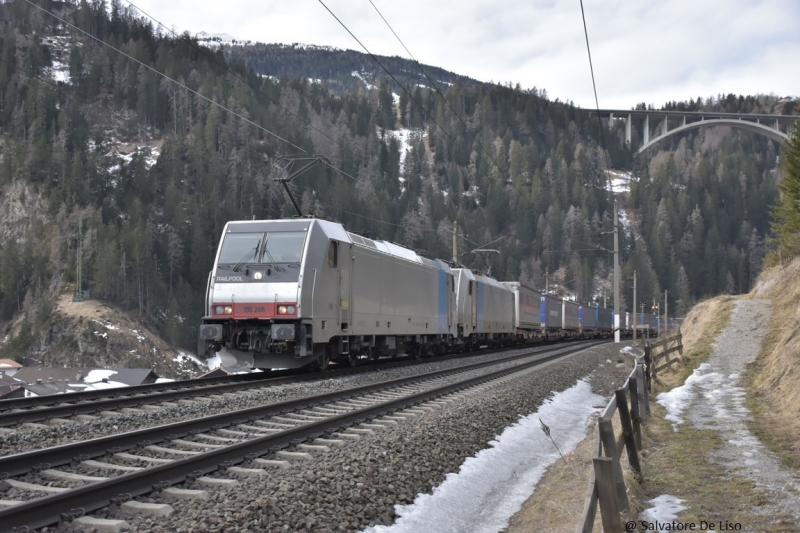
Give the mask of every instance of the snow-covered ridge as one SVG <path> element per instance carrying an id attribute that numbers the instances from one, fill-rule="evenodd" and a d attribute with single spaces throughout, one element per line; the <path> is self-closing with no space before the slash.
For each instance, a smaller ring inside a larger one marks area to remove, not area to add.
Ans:
<path id="1" fill-rule="evenodd" d="M 239 40 L 227 33 L 220 33 L 212 34 L 202 31 L 195 34 L 195 37 L 199 43 L 210 48 L 215 49 L 223 45 L 235 46 L 236 45 L 241 46 L 254 44 L 252 41 L 246 40 L 245 41 Z"/>
<path id="2" fill-rule="evenodd" d="M 330 46 L 296 43 L 289 44 L 279 43 L 273 43 L 272 46 L 276 46 L 280 48 L 284 48 L 304 50 L 311 50 L 332 51 L 330 52 L 339 51 L 343 51 L 345 50 Z"/>

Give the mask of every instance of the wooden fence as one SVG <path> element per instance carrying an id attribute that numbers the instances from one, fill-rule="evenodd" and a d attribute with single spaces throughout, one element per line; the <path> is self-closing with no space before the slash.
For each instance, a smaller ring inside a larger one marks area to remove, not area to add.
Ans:
<path id="1" fill-rule="evenodd" d="M 662 339 L 656 342 L 649 342 L 645 344 L 644 362 L 651 371 L 648 377 L 648 391 L 650 387 L 650 379 L 657 377 L 657 372 L 666 368 L 671 368 L 671 364 L 679 360 L 676 358 L 670 358 L 670 354 L 677 351 L 681 356 L 683 352 L 682 335 L 679 328 L 676 335 Z M 661 358 L 665 358 L 664 364 L 660 364 Z"/>
<path id="2" fill-rule="evenodd" d="M 630 506 L 620 460 L 624 448 L 627 453 L 628 462 L 638 481 L 642 482 L 642 471 L 639 453 L 642 449 L 641 426 L 648 418 L 650 411 L 648 391 L 657 368 L 662 369 L 672 365 L 668 355 L 676 350 L 682 352 L 682 338 L 679 334 L 645 345 L 645 356 L 637 359 L 633 370 L 622 387 L 617 390 L 598 421 L 595 438 L 593 470 L 581 520 L 576 528 L 576 533 L 592 533 L 598 505 L 600 509 L 603 531 L 607 533 L 623 531 L 621 513 L 629 511 Z M 618 437 L 614 431 L 612 421 L 614 414 L 618 414 L 622 433 Z M 663 357 L 667 362 L 662 366 L 656 367 Z"/>

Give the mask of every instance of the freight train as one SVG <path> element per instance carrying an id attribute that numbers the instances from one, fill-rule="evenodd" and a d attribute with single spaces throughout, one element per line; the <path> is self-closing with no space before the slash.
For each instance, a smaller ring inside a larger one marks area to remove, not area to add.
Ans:
<path id="1" fill-rule="evenodd" d="M 348 232 L 340 223 L 311 218 L 230 222 L 226 224 L 209 277 L 205 299 L 205 314 L 199 328 L 199 354 L 207 354 L 223 350 L 256 368 L 326 368 L 330 362 L 352 366 L 360 360 L 400 355 L 419 356 L 471 350 L 484 346 L 502 346 L 553 338 L 603 337 L 613 335 L 613 315 L 610 309 L 584 306 L 543 293 L 517 282 L 504 282 L 440 260 L 431 260 L 394 243 L 371 239 Z M 630 317 L 623 315 L 621 331 L 628 333 Z"/>

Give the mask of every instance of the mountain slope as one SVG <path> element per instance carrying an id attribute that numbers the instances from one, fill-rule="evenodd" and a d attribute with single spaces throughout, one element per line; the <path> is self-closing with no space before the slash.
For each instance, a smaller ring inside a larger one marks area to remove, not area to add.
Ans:
<path id="1" fill-rule="evenodd" d="M 0 4 L 0 319 L 7 341 L 0 348 L 4 357 L 37 360 L 49 354 L 48 321 L 35 319 L 38 307 L 51 307 L 78 279 L 78 248 L 81 252 L 82 289 L 160 334 L 169 345 L 193 350 L 208 272 L 222 228 L 227 220 L 292 216 L 293 210 L 275 181 L 277 156 L 305 151 L 326 156 L 337 170 L 319 165 L 291 183 L 304 211 L 343 222 L 349 230 L 400 243 L 435 257 L 451 257 L 452 221 L 459 222 L 461 261 L 472 268 L 486 269 L 486 259 L 469 251 L 489 242 L 501 252 L 491 263 L 493 275 L 541 287 L 554 281 L 581 301 L 593 301 L 609 283 L 612 256 L 595 245 L 611 249 L 612 206 L 606 186 L 605 161 L 632 174 L 631 192 L 617 198 L 629 219 L 621 244 L 625 274 L 623 310 L 631 299 L 633 269 L 639 274 L 639 302 L 651 303 L 667 290 L 671 311 L 711 293 L 747 291 L 759 269 L 769 229 L 767 211 L 776 198 L 776 145 L 752 134 L 718 127 L 695 131 L 668 141 L 641 158 L 625 145 L 621 123 L 605 131 L 606 154 L 598 144 L 601 124 L 585 110 L 547 98 L 544 92 L 478 83 L 437 68 L 425 68 L 446 92 L 447 101 L 429 88 L 409 61 L 387 57 L 387 65 L 410 88 L 411 97 L 394 85 L 363 54 L 312 47 L 260 45 L 211 50 L 184 36 L 173 39 L 153 32 L 152 25 L 123 10 L 106 11 L 100 3 L 54 3 L 59 15 L 128 53 L 135 61 L 60 23 L 21 0 Z M 776 97 L 759 96 L 691 102 L 692 106 L 769 112 L 787 104 Z M 35 342 L 15 343 L 26 321 Z"/>

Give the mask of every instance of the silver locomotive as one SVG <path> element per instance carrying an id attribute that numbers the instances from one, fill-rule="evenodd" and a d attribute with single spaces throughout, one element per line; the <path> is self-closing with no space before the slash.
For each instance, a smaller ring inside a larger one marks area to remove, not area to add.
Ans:
<path id="1" fill-rule="evenodd" d="M 206 314 L 200 327 L 201 352 L 227 350 L 237 359 L 261 368 L 297 368 L 311 364 L 323 369 L 331 361 L 353 365 L 357 359 L 401 354 L 418 355 L 444 352 L 457 343 L 456 273 L 444 262 L 425 258 L 412 251 L 389 242 L 374 240 L 347 232 L 341 224 L 317 219 L 234 221 L 225 226 L 206 294 Z"/>

